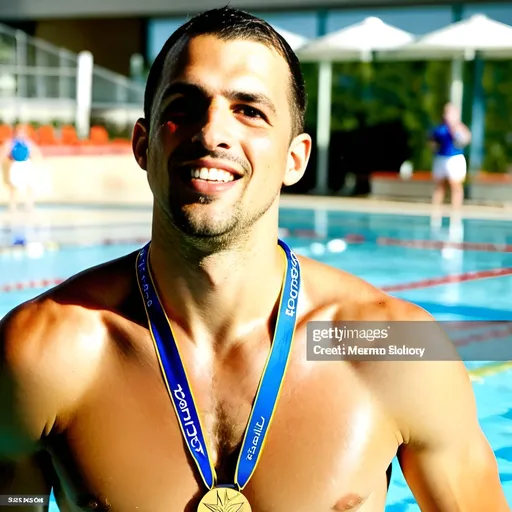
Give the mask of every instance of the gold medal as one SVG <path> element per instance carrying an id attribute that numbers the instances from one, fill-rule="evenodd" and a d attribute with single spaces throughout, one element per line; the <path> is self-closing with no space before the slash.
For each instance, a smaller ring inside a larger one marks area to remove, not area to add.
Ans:
<path id="1" fill-rule="evenodd" d="M 235 489 L 224 487 L 219 488 L 214 488 L 211 490 L 204 496 L 199 504 L 197 511 L 200 512 L 252 512 L 251 507 L 246 497 Z"/>

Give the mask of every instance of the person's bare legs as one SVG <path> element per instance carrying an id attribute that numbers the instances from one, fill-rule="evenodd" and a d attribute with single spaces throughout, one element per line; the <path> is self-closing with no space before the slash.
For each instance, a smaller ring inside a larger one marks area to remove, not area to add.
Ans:
<path id="1" fill-rule="evenodd" d="M 20 208 L 21 199 L 20 194 L 20 190 L 15 186 L 11 184 L 9 187 L 9 201 L 7 219 L 7 227 L 9 231 L 10 235 L 14 241 L 18 239 L 18 233 L 20 229 L 20 224 L 22 224 L 23 208 Z"/>
<path id="2" fill-rule="evenodd" d="M 31 215 L 33 213 L 34 207 L 34 191 L 32 185 L 33 184 L 31 184 L 26 187 L 25 194 L 25 211 L 27 215 Z"/>
<path id="3" fill-rule="evenodd" d="M 14 216 L 17 210 L 17 203 L 18 195 L 16 187 L 10 184 L 9 189 L 9 205 L 8 210 L 11 217 Z"/>
<path id="4" fill-rule="evenodd" d="M 450 242 L 458 243 L 463 242 L 464 236 L 464 229 L 462 215 L 461 211 L 457 209 L 452 209 L 450 216 L 449 232 L 448 233 Z"/>
<path id="5" fill-rule="evenodd" d="M 451 200 L 452 210 L 456 211 L 460 211 L 462 207 L 464 198 L 464 194 L 463 183 L 459 181 L 450 180 L 451 194 Z"/>
<path id="6" fill-rule="evenodd" d="M 432 207 L 431 226 L 436 228 L 440 227 L 442 219 L 441 209 L 441 205 L 443 204 L 445 193 L 446 181 L 442 179 L 438 179 L 434 181 L 434 191 L 432 195 Z"/>
<path id="7" fill-rule="evenodd" d="M 446 187 L 446 180 L 440 180 L 442 179 L 434 181 L 434 191 L 432 197 L 432 205 L 438 209 L 442 204 L 444 200 Z"/>
<path id="8" fill-rule="evenodd" d="M 14 231 L 18 220 L 19 212 L 18 204 L 19 200 L 19 191 L 12 183 L 9 187 L 9 202 L 7 216 L 7 221 L 8 227 L 13 233 Z"/>

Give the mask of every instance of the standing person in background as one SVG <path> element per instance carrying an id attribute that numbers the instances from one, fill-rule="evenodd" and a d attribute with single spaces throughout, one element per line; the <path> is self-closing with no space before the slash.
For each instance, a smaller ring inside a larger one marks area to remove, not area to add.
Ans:
<path id="1" fill-rule="evenodd" d="M 463 150 L 471 141 L 471 133 L 467 126 L 461 121 L 459 109 L 449 102 L 444 108 L 442 123 L 432 131 L 430 140 L 434 147 L 435 155 L 433 165 L 433 177 L 435 185 L 432 201 L 433 207 L 438 208 L 443 203 L 446 186 L 449 185 L 451 189 L 451 202 L 453 210 L 460 210 L 463 203 L 464 194 L 463 185 L 467 171 L 467 165 Z"/>
<path id="2" fill-rule="evenodd" d="M 26 211 L 28 214 L 33 210 L 35 181 L 36 177 L 34 171 L 34 158 L 41 158 L 41 152 L 35 143 L 31 140 L 25 127 L 19 125 L 14 128 L 13 137 L 6 141 L 1 151 L 0 157 L 4 171 L 4 180 L 9 190 L 9 210 L 13 215 L 17 210 L 17 204 L 21 199 L 24 195 Z"/>

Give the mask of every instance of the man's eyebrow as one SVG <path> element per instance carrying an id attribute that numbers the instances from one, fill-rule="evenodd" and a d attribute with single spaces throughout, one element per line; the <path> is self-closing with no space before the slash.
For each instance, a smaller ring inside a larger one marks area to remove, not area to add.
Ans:
<path id="1" fill-rule="evenodd" d="M 178 94 L 192 94 L 199 95 L 197 94 L 205 95 L 207 94 L 205 90 L 200 86 L 196 84 L 185 82 L 174 82 L 167 85 L 164 89 L 161 96 L 162 100 L 164 100 L 173 95 Z"/>
<path id="2" fill-rule="evenodd" d="M 265 94 L 258 92 L 253 92 L 230 89 L 223 92 L 223 96 L 232 101 L 238 101 L 246 103 L 260 104 L 266 107 L 275 115 L 276 113 L 276 107 L 270 98 Z M 162 94 L 162 101 L 173 95 L 178 94 L 187 94 L 208 96 L 208 92 L 200 85 L 186 82 L 175 82 L 166 86 Z"/>
<path id="3" fill-rule="evenodd" d="M 274 104 L 270 98 L 263 93 L 255 92 L 250 92 L 233 90 L 229 90 L 224 92 L 224 96 L 231 100 L 247 103 L 260 104 L 266 107 L 274 114 L 276 114 L 276 108 Z"/>

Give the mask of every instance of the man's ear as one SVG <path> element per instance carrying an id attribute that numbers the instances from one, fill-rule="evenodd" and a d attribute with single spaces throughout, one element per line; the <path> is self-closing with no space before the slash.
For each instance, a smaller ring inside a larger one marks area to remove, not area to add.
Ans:
<path id="1" fill-rule="evenodd" d="M 296 184 L 302 177 L 305 173 L 311 152 L 312 146 L 312 139 L 308 134 L 303 133 L 296 137 L 295 137 L 290 146 L 286 170 L 283 181 L 283 186 L 290 186 Z"/>
<path id="2" fill-rule="evenodd" d="M 147 156 L 149 140 L 149 131 L 146 120 L 140 117 L 135 124 L 132 136 L 132 149 L 136 160 L 138 164 L 143 170 L 147 170 Z"/>

